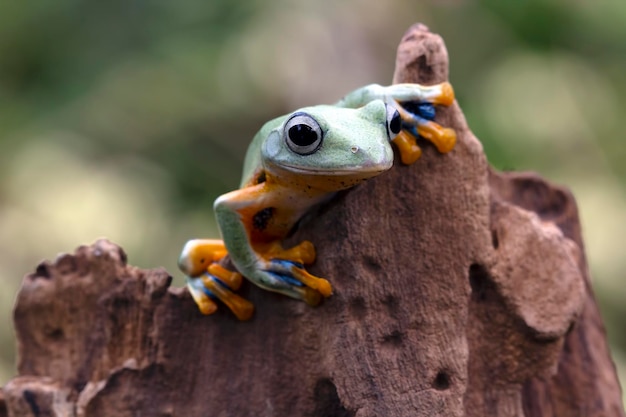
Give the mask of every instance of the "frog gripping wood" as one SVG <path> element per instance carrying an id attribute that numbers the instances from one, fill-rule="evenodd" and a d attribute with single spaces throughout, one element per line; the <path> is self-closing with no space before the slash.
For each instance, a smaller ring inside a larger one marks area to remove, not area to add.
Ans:
<path id="1" fill-rule="evenodd" d="M 419 148 L 423 155 L 414 165 L 395 164 L 391 169 L 309 211 L 293 235 L 280 244 L 256 241 L 270 258 L 301 259 L 308 273 L 329 278 L 333 292 L 318 308 L 250 284 L 231 269 L 222 240 L 208 240 L 198 245 L 203 262 L 191 275 L 208 270 L 223 283 L 191 282 L 227 290 L 257 307 L 252 320 L 241 321 L 217 299 L 214 316 L 202 315 L 188 290 L 170 287 L 171 278 L 164 269 L 142 270 L 128 265 L 123 250 L 103 240 L 41 265 L 25 278 L 15 306 L 14 320 L 19 350 L 18 375 L 0 391 L 0 416 L 158 416 L 463 417 L 624 416 L 619 387 L 591 287 L 575 202 L 570 192 L 529 173 L 499 173 L 489 168 L 480 143 L 471 133 L 456 102 L 438 109 L 433 122 L 456 133 L 456 146 L 443 155 L 435 143 L 412 134 L 405 140 L 408 150 Z M 448 56 L 441 38 L 420 25 L 410 28 L 399 46 L 394 82 L 433 85 L 448 81 Z M 268 182 L 267 174 L 248 169 L 251 188 Z M 276 228 L 275 217 L 264 214 L 261 223 Z M 410 111 L 429 121 L 429 109 Z M 320 291 L 307 286 L 313 295 L 323 297 Z M 251 222 L 258 210 L 250 210 Z"/>
<path id="2" fill-rule="evenodd" d="M 324 105 L 301 109 L 267 123 L 254 138 L 248 150 L 240 189 L 219 197 L 214 206 L 223 241 L 196 239 L 187 242 L 179 258 L 180 269 L 186 274 L 190 293 L 203 314 L 212 314 L 217 310 L 216 299 L 226 304 L 240 320 L 250 320 L 253 306 L 234 293 L 234 288 L 209 271 L 228 252 L 232 263 L 243 276 L 261 288 L 301 300 L 313 306 L 333 294 L 332 287 L 328 280 L 311 275 L 303 266 L 315 262 L 315 251 L 311 242 L 305 241 L 285 251 L 281 244 L 300 219 L 322 202 L 330 199 L 334 194 L 381 174 L 391 168 L 393 162 L 392 141 L 396 144 L 402 163 L 414 163 L 422 153 L 416 142 L 417 134 L 429 140 L 443 153 L 451 151 L 457 138 L 452 129 L 442 127 L 434 121 L 436 105 L 450 106 L 454 100 L 453 90 L 448 82 L 431 86 L 405 83 L 385 87 L 374 84 L 353 91 L 333 106 Z"/>

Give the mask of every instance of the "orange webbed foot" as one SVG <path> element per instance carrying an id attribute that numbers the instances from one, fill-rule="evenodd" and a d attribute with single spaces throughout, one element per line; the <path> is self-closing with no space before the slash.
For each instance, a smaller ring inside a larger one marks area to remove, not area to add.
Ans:
<path id="1" fill-rule="evenodd" d="M 269 260 L 274 258 L 287 260 L 303 264 L 310 264 L 314 262 L 316 257 L 314 245 L 309 241 L 306 240 L 293 247 L 288 249 L 284 249 L 280 241 L 274 241 L 262 246 L 257 247 L 258 251 L 264 259 Z"/>
<path id="2" fill-rule="evenodd" d="M 426 123 L 418 125 L 417 128 L 419 135 L 432 142 L 440 153 L 446 153 L 451 151 L 454 147 L 456 143 L 456 132 L 450 128 L 445 128 L 434 122 L 430 121 Z"/>
<path id="3" fill-rule="evenodd" d="M 279 280 L 281 286 L 286 286 L 290 288 L 287 292 L 291 293 L 292 296 L 299 298 L 311 305 L 315 305 L 319 303 L 323 297 L 329 297 L 333 292 L 331 284 L 326 279 L 315 276 L 306 271 L 304 265 L 314 262 L 316 255 L 314 245 L 309 241 L 304 241 L 297 245 L 288 249 L 284 249 L 279 241 L 275 241 L 260 247 L 256 248 L 266 262 L 266 271 L 272 274 L 275 279 Z"/>
<path id="4" fill-rule="evenodd" d="M 239 320 L 243 321 L 248 320 L 252 317 L 254 310 L 253 304 L 233 292 L 230 286 L 221 279 L 209 273 L 206 273 L 200 277 L 192 278 L 188 278 L 187 286 L 194 300 L 198 306 L 202 314 L 209 315 L 217 311 L 218 306 L 216 302 L 218 300 L 227 306 Z M 228 271 L 224 269 L 227 273 L 239 275 L 239 278 L 235 278 L 235 286 L 238 287 L 241 282 L 241 278 L 239 274 Z"/>
<path id="5" fill-rule="evenodd" d="M 422 152 L 416 142 L 416 137 L 411 134 L 405 130 L 403 130 L 398 133 L 398 135 L 391 141 L 397 146 L 401 161 L 405 165 L 410 165 L 417 161 L 421 156 Z"/>
<path id="6" fill-rule="evenodd" d="M 231 291 L 229 287 L 225 285 L 223 281 L 210 274 L 206 274 L 201 277 L 204 288 L 211 294 L 216 297 L 232 311 L 239 320 L 245 321 L 250 319 L 254 311 L 254 307 L 253 304 Z"/>
<path id="7" fill-rule="evenodd" d="M 237 272 L 229 270 L 217 263 L 228 254 L 222 240 L 206 239 L 196 239 L 188 241 L 183 250 L 179 259 L 179 267 L 188 277 L 188 288 L 195 302 L 202 313 L 206 315 L 213 314 L 218 308 L 217 299 L 226 305 L 235 315 L 240 320 L 249 320 L 254 312 L 254 306 L 249 302 L 233 292 L 240 288 L 242 281 L 242 276 Z"/>

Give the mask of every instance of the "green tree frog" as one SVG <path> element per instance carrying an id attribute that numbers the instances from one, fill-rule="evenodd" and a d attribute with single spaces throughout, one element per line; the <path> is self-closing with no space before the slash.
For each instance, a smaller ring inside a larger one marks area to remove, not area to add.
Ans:
<path id="1" fill-rule="evenodd" d="M 455 132 L 434 122 L 435 105 L 449 106 L 454 100 L 454 93 L 449 82 L 436 85 L 398 84 L 389 86 L 371 85 L 355 90 L 334 105 L 322 105 L 304 108 L 266 123 L 253 139 L 247 151 L 240 189 L 220 196 L 213 205 L 222 239 L 196 239 L 186 242 L 179 259 L 179 267 L 186 275 L 190 293 L 203 314 L 216 312 L 218 300 L 225 304 L 241 321 L 252 317 L 254 306 L 236 293 L 244 277 L 259 287 L 316 305 L 324 298 L 331 296 L 333 289 L 328 280 L 310 274 L 303 266 L 313 263 L 316 256 L 313 244 L 307 240 L 291 248 L 284 248 L 282 242 L 301 217 L 314 206 L 332 197 L 334 193 L 354 186 L 391 168 L 394 158 L 391 142 L 395 144 L 405 165 L 415 162 L 421 154 L 415 136 L 419 135 L 429 140 L 443 153 L 450 151 L 456 142 Z M 238 272 L 228 270 L 218 262 L 228 254 Z"/>

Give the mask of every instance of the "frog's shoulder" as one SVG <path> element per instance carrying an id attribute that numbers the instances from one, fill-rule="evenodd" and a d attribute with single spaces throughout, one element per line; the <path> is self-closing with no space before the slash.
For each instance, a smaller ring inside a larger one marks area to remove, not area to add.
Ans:
<path id="1" fill-rule="evenodd" d="M 267 122 L 263 126 L 255 135 L 247 150 L 244 162 L 244 166 L 241 181 L 241 187 L 242 187 L 249 183 L 262 166 L 261 153 L 262 147 L 270 133 L 275 129 L 281 125 L 288 116 L 287 115 L 283 115 Z"/>

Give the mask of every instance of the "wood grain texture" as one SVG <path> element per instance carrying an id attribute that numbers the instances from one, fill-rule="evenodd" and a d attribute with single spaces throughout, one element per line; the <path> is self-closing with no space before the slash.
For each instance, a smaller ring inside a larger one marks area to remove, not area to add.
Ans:
<path id="1" fill-rule="evenodd" d="M 310 272 L 330 278 L 336 293 L 317 308 L 245 284 L 241 292 L 257 306 L 253 321 L 241 323 L 223 308 L 211 318 L 200 315 L 186 290 L 170 288 L 171 277 L 163 269 L 143 270 L 127 265 L 124 250 L 104 240 L 42 264 L 25 278 L 14 310 L 19 349 L 18 376 L 5 386 L 0 397 L 0 416 L 304 416 L 308 417 L 433 416 L 623 416 L 620 392 L 589 281 L 575 202 L 569 191 L 552 185 L 533 174 L 497 173 L 489 168 L 481 144 L 470 131 L 457 103 L 438 113 L 438 121 L 457 130 L 458 144 L 450 154 L 442 155 L 424 141 L 422 158 L 409 168 L 398 164 L 389 172 L 344 193 L 303 220 L 289 241 L 294 244 L 305 238 L 315 242 L 319 257 Z M 394 82 L 437 83 L 448 79 L 448 57 L 443 41 L 421 24 L 411 27 L 399 45 Z"/>

